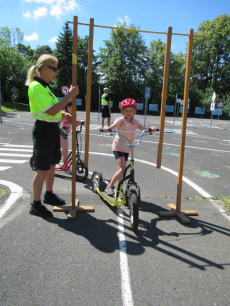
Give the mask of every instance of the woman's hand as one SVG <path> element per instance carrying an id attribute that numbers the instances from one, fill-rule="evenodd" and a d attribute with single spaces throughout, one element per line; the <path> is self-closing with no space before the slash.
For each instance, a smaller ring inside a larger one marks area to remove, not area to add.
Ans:
<path id="1" fill-rule="evenodd" d="M 78 95 L 79 93 L 79 89 L 78 85 L 72 86 L 74 85 L 71 85 L 69 91 L 70 96 L 71 94 L 71 98 L 72 98 Z"/>

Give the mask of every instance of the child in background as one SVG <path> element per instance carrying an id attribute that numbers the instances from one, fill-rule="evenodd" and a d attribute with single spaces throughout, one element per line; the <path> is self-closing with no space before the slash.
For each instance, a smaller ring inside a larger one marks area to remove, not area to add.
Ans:
<path id="1" fill-rule="evenodd" d="M 137 107 L 136 101 L 129 98 L 122 101 L 120 106 L 121 110 L 123 116 L 116 119 L 113 124 L 109 127 L 103 127 L 103 131 L 108 133 L 109 129 L 113 129 L 117 128 L 118 131 L 134 131 L 138 129 L 142 131 L 145 129 L 140 123 L 139 121 L 133 118 L 136 113 Z M 117 180 L 119 183 L 122 178 L 125 169 L 129 154 L 131 152 L 131 148 L 124 146 L 120 139 L 119 135 L 117 133 L 112 145 L 112 149 L 111 149 L 114 153 L 115 158 L 118 164 L 118 169 L 107 186 L 105 190 L 106 193 L 111 196 L 115 194 L 114 185 Z M 135 132 L 131 133 L 127 133 L 121 134 L 123 137 L 123 141 L 127 144 L 133 144 L 135 136 Z M 154 133 L 157 129 L 155 125 L 151 127 Z M 124 195 L 122 190 L 120 194 L 120 198 L 122 199 Z"/>
<path id="2" fill-rule="evenodd" d="M 64 120 L 62 120 L 59 127 L 60 131 L 60 136 L 61 152 L 61 156 L 64 164 L 68 157 L 68 135 L 71 131 L 72 127 L 72 124 Z M 72 114 L 72 100 L 70 100 L 66 106 L 65 108 L 65 112 Z M 70 168 L 64 172 L 67 172 L 65 173 L 72 174 L 72 169 Z M 81 121 L 76 121 L 76 126 L 79 126 L 81 123 Z"/>

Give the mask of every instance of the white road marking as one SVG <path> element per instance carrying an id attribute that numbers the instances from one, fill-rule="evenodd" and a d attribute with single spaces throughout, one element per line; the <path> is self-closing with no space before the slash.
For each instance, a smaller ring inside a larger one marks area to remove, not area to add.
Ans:
<path id="1" fill-rule="evenodd" d="M 131 288 L 129 272 L 128 261 L 126 247 L 126 241 L 125 239 L 124 228 L 123 211 L 120 206 L 117 206 L 117 207 L 118 216 L 117 214 L 118 227 L 119 246 L 120 250 L 120 261 L 121 281 L 121 287 L 123 303 L 124 306 L 131 306 L 133 305 L 133 301 Z"/>
<path id="2" fill-rule="evenodd" d="M 31 153 L 30 155 L 28 154 L 20 154 L 6 153 L 0 153 L 0 156 L 7 156 L 14 157 L 12 156 L 17 157 L 31 157 Z"/>
<path id="3" fill-rule="evenodd" d="M 4 148 L 5 146 L 9 147 L 13 147 L 18 148 L 16 147 L 20 148 L 18 147 L 29 148 L 33 148 L 33 146 L 31 145 L 17 145 L 3 144 Z"/>
<path id="4" fill-rule="evenodd" d="M 29 160 L 19 160 L 5 159 L 0 159 L 0 163 L 16 163 L 21 164 L 26 162 Z"/>
<path id="5" fill-rule="evenodd" d="M 7 151 L 22 152 L 33 152 L 33 150 L 32 149 L 28 150 L 30 149 L 12 149 L 4 148 L 0 148 L 0 151 Z"/>
<path id="6" fill-rule="evenodd" d="M 209 143 L 206 141 L 202 141 L 194 140 L 194 142 L 197 142 L 202 143 L 200 142 L 205 143 Z"/>
<path id="7" fill-rule="evenodd" d="M 5 166 L 0 166 L 0 171 L 4 171 L 11 168 L 13 167 L 7 167 L 9 166 L 3 167 Z"/>
<path id="8" fill-rule="evenodd" d="M 23 192 L 23 188 L 21 187 L 20 186 L 8 181 L 0 180 L 0 184 L 9 187 L 9 188 L 11 192 L 9 197 L 4 204 L 0 209 L 0 218 L 2 218 L 2 217 L 11 206 L 22 196 Z"/>

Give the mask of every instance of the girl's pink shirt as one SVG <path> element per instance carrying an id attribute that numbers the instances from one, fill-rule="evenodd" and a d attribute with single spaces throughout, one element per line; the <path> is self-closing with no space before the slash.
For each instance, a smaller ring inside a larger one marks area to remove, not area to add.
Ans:
<path id="1" fill-rule="evenodd" d="M 137 120 L 133 118 L 132 121 L 133 122 L 126 122 L 124 118 L 122 117 L 118 117 L 114 122 L 118 131 L 135 131 L 138 127 L 140 124 L 141 123 Z M 117 133 L 113 142 L 111 150 L 114 151 L 119 151 L 127 153 L 131 153 L 131 149 L 123 145 L 123 144 L 118 134 Z M 134 143 L 135 133 L 121 133 L 121 134 L 123 137 L 123 141 L 127 144 Z"/>

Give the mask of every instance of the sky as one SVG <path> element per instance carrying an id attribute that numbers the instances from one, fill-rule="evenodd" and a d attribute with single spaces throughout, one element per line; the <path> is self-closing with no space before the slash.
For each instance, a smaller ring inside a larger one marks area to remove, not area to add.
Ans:
<path id="1" fill-rule="evenodd" d="M 96 0 L 0 0 L 0 28 L 5 26 L 11 29 L 19 28 L 24 34 L 23 44 L 34 49 L 39 45 L 49 45 L 53 50 L 58 36 L 62 33 L 65 22 L 69 21 L 73 22 L 73 16 L 78 16 L 78 22 L 89 24 L 90 18 L 94 18 L 94 24 L 112 27 L 117 25 L 119 22 L 126 21 L 127 25 L 134 25 L 144 31 L 167 32 L 167 27 L 172 27 L 172 33 L 188 34 L 190 28 L 197 32 L 198 25 L 207 20 L 213 20 L 219 15 L 226 14 L 230 14 L 230 0 L 187 0 L 118 0 L 114 1 Z M 111 29 L 107 29 L 94 27 L 93 49 L 98 53 L 100 47 L 105 47 L 104 40 L 110 39 Z M 187 36 L 172 35 L 171 51 L 175 53 L 186 53 L 186 44 L 188 40 Z M 152 34 L 141 33 L 148 48 L 152 41 L 160 39 L 166 43 L 166 35 Z M 78 34 L 81 38 L 89 34 L 89 26 L 78 25 Z M 70 23 L 70 27 L 74 26 Z"/>

